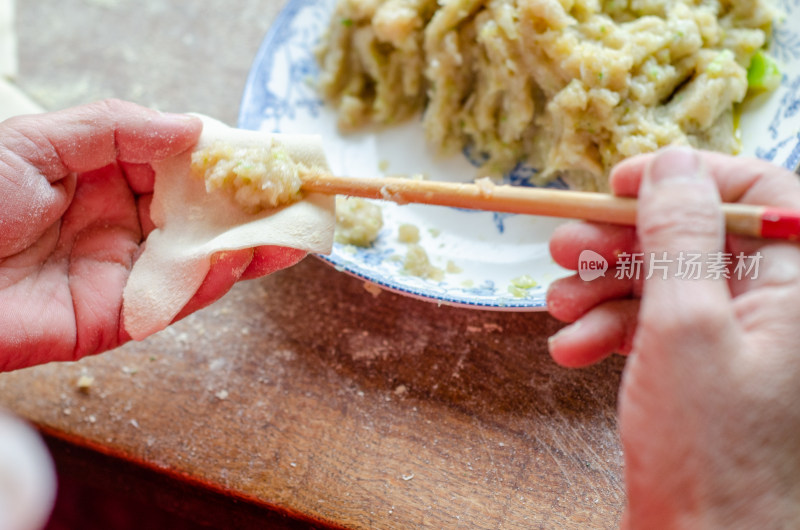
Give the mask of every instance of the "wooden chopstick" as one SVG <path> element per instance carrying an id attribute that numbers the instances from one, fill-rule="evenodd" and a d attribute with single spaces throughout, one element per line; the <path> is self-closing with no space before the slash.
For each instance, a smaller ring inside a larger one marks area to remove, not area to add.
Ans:
<path id="1" fill-rule="evenodd" d="M 488 184 L 467 184 L 397 178 L 360 179 L 322 174 L 303 175 L 303 189 L 310 192 L 392 201 L 401 204 L 415 203 L 478 210 L 586 220 L 597 222 L 632 226 L 636 225 L 637 203 L 636 199 L 615 197 L 609 194 Z M 726 203 L 722 205 L 728 233 L 764 238 L 783 239 L 794 241 L 800 239 L 800 211 L 773 208 L 762 206 Z"/>

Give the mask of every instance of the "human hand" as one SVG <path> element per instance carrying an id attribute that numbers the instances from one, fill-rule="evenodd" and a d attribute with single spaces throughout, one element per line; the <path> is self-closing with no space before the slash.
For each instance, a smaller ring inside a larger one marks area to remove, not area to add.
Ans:
<path id="1" fill-rule="evenodd" d="M 643 253 L 644 259 L 669 257 L 668 269 L 643 280 L 618 279 L 611 276 L 587 283 L 575 277 L 555 282 L 548 295 L 548 306 L 555 317 L 572 324 L 550 339 L 550 351 L 555 360 L 566 366 L 582 366 L 599 361 L 614 352 L 629 354 L 619 396 L 619 426 L 624 451 L 628 504 L 622 526 L 636 528 L 715 528 L 796 527 L 800 522 L 800 384 L 800 247 L 795 243 L 725 236 L 719 200 L 800 209 L 800 184 L 793 173 L 764 162 L 684 149 L 671 149 L 625 161 L 612 172 L 611 185 L 615 195 L 639 197 L 637 228 L 579 223 L 562 226 L 551 239 L 551 253 L 558 264 L 577 271 L 579 253 L 588 249 L 600 253 L 614 267 L 620 255 Z M 729 280 L 709 278 L 687 279 L 678 270 L 681 253 L 702 253 L 706 258 L 715 253 L 761 258 L 755 271 Z"/>
<path id="2" fill-rule="evenodd" d="M 122 292 L 146 236 L 154 227 L 149 215 L 155 176 L 149 163 L 181 153 L 197 142 L 202 126 L 200 120 L 191 116 L 164 114 L 124 102 L 111 100 L 48 114 L 19 117 L 0 123 L 0 321 L 0 372 L 53 361 L 69 361 L 111 349 L 131 339 L 121 324 Z M 217 300 L 238 280 L 257 277 L 294 264 L 305 256 L 304 252 L 274 247 L 219 253 L 212 258 L 212 266 L 202 286 L 178 316 L 177 320 Z"/>

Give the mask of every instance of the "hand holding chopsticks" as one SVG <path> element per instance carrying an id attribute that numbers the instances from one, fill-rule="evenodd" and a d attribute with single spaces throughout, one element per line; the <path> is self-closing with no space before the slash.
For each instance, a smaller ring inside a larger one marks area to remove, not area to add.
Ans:
<path id="1" fill-rule="evenodd" d="M 637 199 L 617 197 L 609 194 L 491 184 L 486 181 L 470 184 L 415 180 L 402 178 L 360 179 L 321 174 L 305 175 L 303 187 L 306 191 L 392 201 L 401 204 L 412 203 L 445 206 L 468 209 L 587 220 L 597 222 L 634 226 L 637 220 Z M 800 210 L 790 210 L 754 205 L 725 203 L 722 207 L 725 216 L 727 232 L 734 234 L 764 238 L 784 239 L 795 241 L 800 239 Z"/>

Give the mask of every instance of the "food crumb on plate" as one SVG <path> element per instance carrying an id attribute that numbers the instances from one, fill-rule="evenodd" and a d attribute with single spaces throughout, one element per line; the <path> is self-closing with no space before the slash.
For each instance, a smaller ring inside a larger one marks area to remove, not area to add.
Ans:
<path id="1" fill-rule="evenodd" d="M 524 275 L 517 278 L 512 279 L 508 287 L 508 291 L 517 298 L 523 298 L 528 296 L 531 289 L 537 288 L 538 284 L 530 275 Z"/>
<path id="2" fill-rule="evenodd" d="M 383 219 L 381 207 L 374 203 L 364 199 L 352 197 L 336 197 L 336 226 L 335 239 L 337 243 L 359 247 L 369 247 L 378 238 L 380 231 L 383 227 Z"/>
<path id="3" fill-rule="evenodd" d="M 403 224 L 398 227 L 398 240 L 402 243 L 409 243 L 407 244 L 419 243 L 420 239 L 420 231 L 418 227 L 414 225 L 410 224 Z"/>
<path id="4" fill-rule="evenodd" d="M 459 274 L 464 271 L 463 270 L 462 268 L 455 264 L 454 260 L 449 260 L 446 265 L 446 269 L 445 269 L 448 274 Z"/>
<path id="5" fill-rule="evenodd" d="M 444 271 L 441 269 L 431 264 L 429 256 L 423 247 L 418 244 L 410 244 L 403 265 L 403 271 L 410 275 L 439 282 L 444 279 Z"/>

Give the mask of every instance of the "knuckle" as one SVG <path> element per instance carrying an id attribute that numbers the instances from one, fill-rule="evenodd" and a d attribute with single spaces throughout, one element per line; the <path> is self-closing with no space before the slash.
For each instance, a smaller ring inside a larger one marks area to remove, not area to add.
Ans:
<path id="1" fill-rule="evenodd" d="M 109 110 L 117 110 L 126 107 L 131 104 L 118 98 L 107 98 L 100 101 L 99 104 Z"/>
<path id="2" fill-rule="evenodd" d="M 572 293 L 564 289 L 554 285 L 547 293 L 547 305 L 549 314 L 560 321 L 569 323 L 573 322 L 579 318 L 583 312 L 583 308 L 577 308 L 573 301 Z"/>
<path id="3" fill-rule="evenodd" d="M 644 217 L 639 224 L 639 236 L 643 241 L 648 242 L 670 241 L 675 239 L 716 237 L 721 233 L 722 221 L 718 208 L 708 202 L 687 203 L 678 208 L 661 208 Z"/>
<path id="4" fill-rule="evenodd" d="M 114 121 L 121 116 L 126 116 L 139 109 L 138 105 L 118 98 L 108 98 L 99 101 L 95 104 L 97 111 Z"/>

